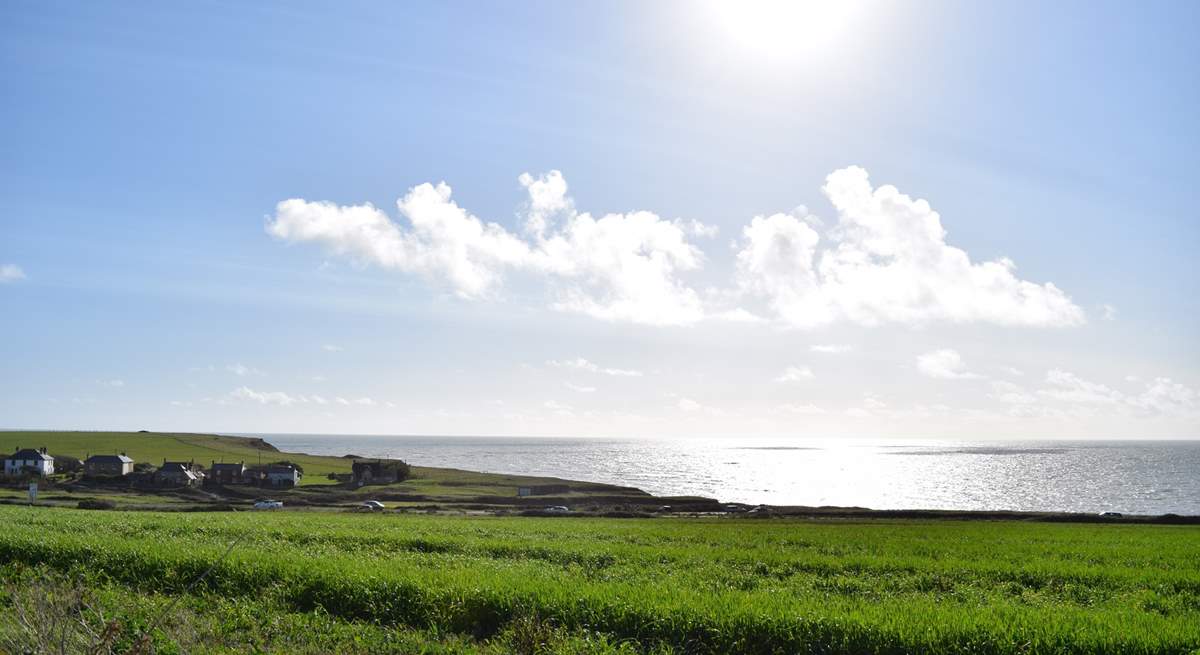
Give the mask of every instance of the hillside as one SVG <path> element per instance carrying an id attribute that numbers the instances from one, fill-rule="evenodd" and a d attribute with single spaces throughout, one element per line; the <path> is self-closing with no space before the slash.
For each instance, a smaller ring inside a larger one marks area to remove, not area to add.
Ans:
<path id="1" fill-rule="evenodd" d="M 535 508 L 563 503 L 584 503 L 606 510 L 630 505 L 655 506 L 665 501 L 711 505 L 716 501 L 692 498 L 660 499 L 633 488 L 544 477 L 483 473 L 453 469 L 413 466 L 411 477 L 404 482 L 353 489 L 329 479 L 328 474 L 350 474 L 353 460 L 345 457 L 321 456 L 284 452 L 259 438 L 187 433 L 9 431 L 0 433 L 0 453 L 11 453 L 19 447 L 46 447 L 51 455 L 67 455 L 82 459 L 88 455 L 125 452 L 136 461 L 159 465 L 165 460 L 193 460 L 207 468 L 213 461 L 255 464 L 286 460 L 300 465 L 304 471 L 300 489 L 288 490 L 272 489 L 270 493 L 286 500 L 290 506 L 337 507 L 357 503 L 367 497 L 389 501 L 394 506 L 453 507 L 478 509 Z M 135 492 L 118 486 L 76 481 L 65 488 L 73 496 L 44 494 L 41 499 L 50 504 L 74 504 L 80 493 L 117 502 L 118 506 L 154 507 L 240 502 L 261 494 L 255 487 L 232 487 L 216 490 L 161 490 Z M 0 490 L 0 498 L 24 499 L 24 489 L 16 486 Z M 549 491 L 529 498 L 517 498 L 518 487 L 531 487 Z"/>

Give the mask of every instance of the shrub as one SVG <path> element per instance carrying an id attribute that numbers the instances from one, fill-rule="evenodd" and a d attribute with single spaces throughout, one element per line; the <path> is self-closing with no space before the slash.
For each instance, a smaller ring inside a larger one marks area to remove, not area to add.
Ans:
<path id="1" fill-rule="evenodd" d="M 54 467 L 56 473 L 75 473 L 83 470 L 82 462 L 79 459 L 69 455 L 53 455 L 54 459 Z"/>
<path id="2" fill-rule="evenodd" d="M 116 504 L 112 501 L 100 499 L 85 499 L 78 502 L 77 507 L 79 509 L 104 510 L 116 509 Z"/>

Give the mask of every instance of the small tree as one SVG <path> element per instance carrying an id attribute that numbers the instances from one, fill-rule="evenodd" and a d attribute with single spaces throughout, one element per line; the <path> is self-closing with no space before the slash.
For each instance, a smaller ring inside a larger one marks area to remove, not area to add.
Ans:
<path id="1" fill-rule="evenodd" d="M 399 482 L 403 481 L 409 478 L 411 474 L 411 467 L 405 462 L 401 460 L 396 460 L 394 463 L 396 474 L 396 481 Z"/>

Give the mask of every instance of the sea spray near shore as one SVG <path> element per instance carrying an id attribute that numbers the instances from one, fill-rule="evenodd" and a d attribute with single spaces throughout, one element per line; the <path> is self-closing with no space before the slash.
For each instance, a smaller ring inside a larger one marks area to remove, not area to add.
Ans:
<path id="1" fill-rule="evenodd" d="M 930 440 L 821 440 L 603 439 L 257 434 L 282 450 L 337 455 L 351 452 L 370 457 L 399 457 L 414 464 L 502 473 L 541 475 L 632 486 L 657 494 L 710 496 L 725 501 L 782 505 L 828 505 L 896 509 L 1011 510 L 1200 515 L 1200 441 L 1029 441 L 995 442 Z"/>

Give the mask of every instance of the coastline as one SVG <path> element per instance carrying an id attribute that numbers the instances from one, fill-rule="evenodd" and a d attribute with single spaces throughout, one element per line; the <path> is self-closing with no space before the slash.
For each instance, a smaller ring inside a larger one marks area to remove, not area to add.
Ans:
<path id="1" fill-rule="evenodd" d="M 47 442 L 52 453 L 71 454 L 123 448 L 144 462 L 148 455 L 185 459 L 198 453 L 212 461 L 263 458 L 302 462 L 312 474 L 296 489 L 270 490 L 292 508 L 331 511 L 351 509 L 367 498 L 387 503 L 394 511 L 453 512 L 479 514 L 545 515 L 548 507 L 569 507 L 568 516 L 651 517 L 656 516 L 717 516 L 752 519 L 880 520 L 891 519 L 998 521 L 1030 521 L 1076 523 L 1200 524 L 1200 515 L 1123 513 L 1108 515 L 1090 512 L 905 508 L 872 508 L 863 506 L 741 503 L 699 495 L 654 494 L 636 487 L 547 476 L 481 472 L 457 468 L 412 466 L 413 476 L 404 482 L 353 487 L 320 478 L 347 474 L 356 457 L 348 453 L 336 456 L 284 449 L 270 440 L 272 436 L 210 435 L 193 433 L 0 431 L 0 448 L 27 443 Z M 226 486 L 178 489 L 136 490 L 118 483 L 77 480 L 61 486 L 61 493 L 48 485 L 39 500 L 39 504 L 74 505 L 87 498 L 112 501 L 122 509 L 193 511 L 235 510 L 262 496 L 265 490 L 253 487 Z M 28 504 L 20 489 L 13 488 L 0 495 L 0 504 Z"/>

